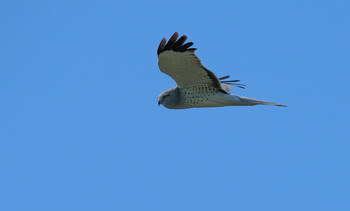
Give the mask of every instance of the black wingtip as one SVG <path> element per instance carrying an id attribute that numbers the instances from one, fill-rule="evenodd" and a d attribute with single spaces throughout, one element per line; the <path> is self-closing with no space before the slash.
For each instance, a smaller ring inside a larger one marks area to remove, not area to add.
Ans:
<path id="1" fill-rule="evenodd" d="M 164 49 L 164 48 L 166 44 L 166 38 L 163 38 L 160 43 L 158 48 L 157 53 L 158 55 L 165 50 Z"/>
<path id="2" fill-rule="evenodd" d="M 245 89 L 245 85 L 243 84 L 238 84 L 237 82 L 241 81 L 239 80 L 225 80 L 223 79 L 227 79 L 231 77 L 228 75 L 226 76 L 222 76 L 224 77 L 219 78 L 220 82 L 223 83 L 233 85 L 236 87 L 240 88 Z"/>
<path id="3" fill-rule="evenodd" d="M 221 77 L 220 76 L 219 80 L 223 80 L 229 78 L 231 76 L 229 75 Z"/>
<path id="4" fill-rule="evenodd" d="M 187 39 L 187 36 L 185 35 L 181 36 L 178 40 L 179 34 L 178 32 L 175 32 L 169 40 L 167 43 L 165 38 L 164 37 L 161 41 L 158 48 L 157 53 L 158 55 L 163 52 L 166 51 L 171 50 L 177 52 L 194 51 L 197 49 L 195 48 L 190 48 L 193 44 L 193 42 L 184 43 Z"/>
<path id="5" fill-rule="evenodd" d="M 176 31 L 171 37 L 164 48 L 165 52 L 167 50 L 171 50 L 177 39 L 179 35 L 178 31 L 177 33 Z"/>

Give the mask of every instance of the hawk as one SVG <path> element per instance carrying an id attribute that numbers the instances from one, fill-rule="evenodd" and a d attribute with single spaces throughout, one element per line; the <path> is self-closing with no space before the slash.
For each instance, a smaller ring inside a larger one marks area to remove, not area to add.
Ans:
<path id="1" fill-rule="evenodd" d="M 224 80 L 231 76 L 226 76 L 219 78 L 212 72 L 203 66 L 200 60 L 195 54 L 194 52 L 197 48 L 190 48 L 193 44 L 193 42 L 186 42 L 188 36 L 184 35 L 178 39 L 179 35 L 176 31 L 169 40 L 167 43 L 165 38 L 163 38 L 160 43 L 157 52 L 159 60 L 158 64 L 161 71 L 168 75 L 176 81 L 177 86 L 164 91 L 158 96 L 158 105 L 161 104 L 167 108 L 172 109 L 182 109 L 204 107 L 242 106 L 265 105 L 286 106 L 279 104 L 273 103 L 236 95 L 231 93 L 231 87 L 237 87 L 244 88 L 244 84 L 236 84 L 241 80 Z"/>

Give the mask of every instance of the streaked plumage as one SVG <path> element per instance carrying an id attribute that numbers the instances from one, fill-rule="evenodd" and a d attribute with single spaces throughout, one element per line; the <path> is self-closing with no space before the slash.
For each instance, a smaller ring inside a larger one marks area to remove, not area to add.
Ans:
<path id="1" fill-rule="evenodd" d="M 238 80 L 223 81 L 231 76 L 220 77 L 220 79 L 212 72 L 204 67 L 201 63 L 200 59 L 196 56 L 194 52 L 197 48 L 189 48 L 194 44 L 191 42 L 185 43 L 187 38 L 185 35 L 177 39 L 179 35 L 176 31 L 167 43 L 165 38 L 163 38 L 158 48 L 159 67 L 161 71 L 174 79 L 177 83 L 177 87 L 169 89 L 160 94 L 158 98 L 158 104 L 161 104 L 170 109 L 180 109 L 200 107 L 213 107 L 232 106 L 263 105 L 267 105 L 286 106 L 236 95 L 230 93 L 231 87 L 237 87 L 244 88 L 243 84 L 237 84 Z"/>

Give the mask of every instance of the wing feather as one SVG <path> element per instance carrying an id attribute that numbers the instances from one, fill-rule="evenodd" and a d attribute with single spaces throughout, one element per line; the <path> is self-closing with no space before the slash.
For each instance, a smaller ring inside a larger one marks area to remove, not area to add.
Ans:
<path id="1" fill-rule="evenodd" d="M 168 42 L 165 46 L 164 48 L 165 52 L 167 50 L 171 50 L 177 39 L 179 35 L 177 32 L 173 34 L 171 38 L 170 38 Z"/>
<path id="2" fill-rule="evenodd" d="M 163 38 L 160 43 L 158 49 L 157 53 L 158 55 L 162 52 L 164 52 L 164 50 L 166 43 L 166 38 Z"/>
<path id="3" fill-rule="evenodd" d="M 173 46 L 174 51 L 178 51 L 178 50 L 184 43 L 187 39 L 187 37 L 188 36 L 184 35 L 183 36 L 179 38 Z"/>
<path id="4" fill-rule="evenodd" d="M 219 80 L 215 74 L 203 66 L 199 58 L 195 54 L 194 52 L 197 48 L 189 48 L 194 44 L 191 42 L 185 43 L 187 36 L 184 35 L 177 40 L 179 35 L 176 31 L 166 44 L 166 38 L 163 38 L 159 45 L 158 49 L 159 67 L 162 72 L 168 75 L 174 79 L 179 87 L 183 87 L 195 85 L 204 85 L 213 87 L 222 92 L 226 92 L 227 89 L 223 89 Z"/>

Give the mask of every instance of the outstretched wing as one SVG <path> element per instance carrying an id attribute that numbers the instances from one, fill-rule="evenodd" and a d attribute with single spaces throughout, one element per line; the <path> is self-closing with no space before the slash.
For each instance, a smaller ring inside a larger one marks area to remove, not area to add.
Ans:
<path id="1" fill-rule="evenodd" d="M 175 32 L 167 43 L 165 38 L 163 38 L 159 45 L 157 53 L 158 53 L 159 62 L 158 62 L 160 70 L 174 79 L 179 87 L 183 87 L 195 85 L 202 85 L 211 86 L 215 88 L 219 91 L 226 92 L 222 87 L 220 82 L 216 75 L 212 72 L 204 67 L 201 63 L 200 59 L 196 56 L 194 52 L 197 48 L 189 48 L 194 44 L 191 42 L 185 43 L 187 36 L 184 35 L 178 39 L 179 34 Z"/>

